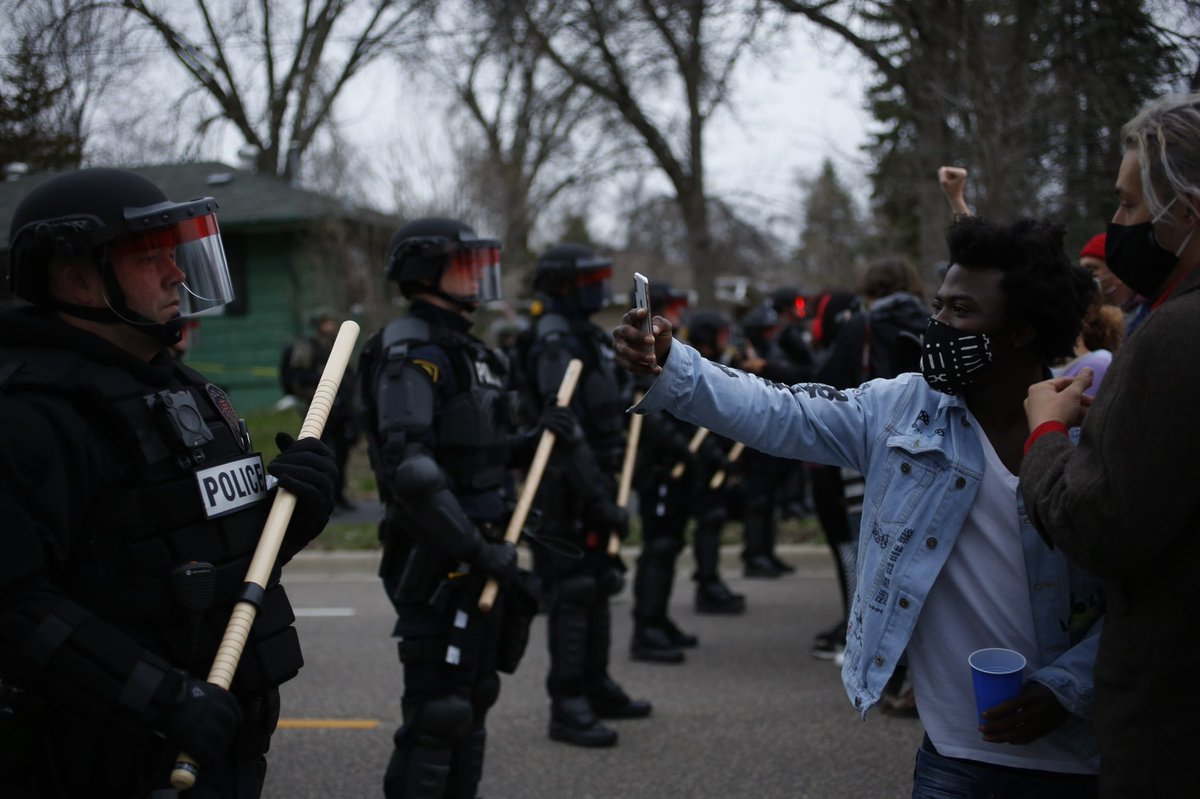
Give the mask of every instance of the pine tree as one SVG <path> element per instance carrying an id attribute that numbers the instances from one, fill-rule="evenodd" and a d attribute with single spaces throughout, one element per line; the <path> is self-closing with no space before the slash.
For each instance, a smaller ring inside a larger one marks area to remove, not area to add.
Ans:
<path id="1" fill-rule="evenodd" d="M 45 170 L 78 167 L 82 159 L 83 141 L 80 135 L 55 122 L 54 108 L 66 96 L 67 80 L 53 82 L 44 60 L 39 54 L 31 37 L 22 37 L 17 51 L 8 58 L 8 67 L 0 76 L 0 166 L 21 162 L 36 170 Z"/>
<path id="2" fill-rule="evenodd" d="M 860 214 L 851 195 L 843 185 L 832 162 L 826 158 L 817 177 L 802 183 L 806 190 L 804 224 L 795 258 L 799 282 L 804 289 L 812 291 L 835 287 L 848 288 L 854 285 L 854 268 L 864 248 L 864 232 Z"/>

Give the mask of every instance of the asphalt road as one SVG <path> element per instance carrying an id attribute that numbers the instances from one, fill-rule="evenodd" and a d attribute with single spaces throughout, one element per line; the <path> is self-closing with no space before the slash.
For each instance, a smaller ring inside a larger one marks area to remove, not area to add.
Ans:
<path id="1" fill-rule="evenodd" d="M 489 799 L 609 799 L 661 799 L 665 796 L 771 799 L 775 797 L 909 797 L 913 762 L 922 731 L 918 720 L 890 718 L 875 712 L 863 723 L 845 697 L 836 667 L 807 654 L 812 635 L 837 618 L 839 602 L 832 567 L 808 557 L 798 573 L 776 580 L 729 579 L 732 588 L 748 595 L 748 612 L 742 617 L 697 616 L 691 609 L 690 563 L 682 559 L 672 615 L 682 627 L 699 635 L 701 644 L 682 665 L 651 665 L 629 661 L 630 603 L 628 589 L 615 599 L 611 674 L 633 695 L 654 702 L 654 714 L 646 720 L 611 722 L 621 735 L 617 748 L 587 751 L 548 740 L 548 702 L 543 686 L 547 665 L 544 616 L 535 620 L 529 649 L 517 675 L 505 676 L 501 697 L 489 716 L 488 755 L 480 795 Z M 286 572 L 284 581 L 300 616 L 297 622 L 307 662 L 300 676 L 283 688 L 283 717 L 286 725 L 274 738 L 264 796 L 275 799 L 381 796 L 381 777 L 391 751 L 391 735 L 398 722 L 401 674 L 390 632 L 393 616 L 377 581 L 364 571 L 334 578 Z"/>

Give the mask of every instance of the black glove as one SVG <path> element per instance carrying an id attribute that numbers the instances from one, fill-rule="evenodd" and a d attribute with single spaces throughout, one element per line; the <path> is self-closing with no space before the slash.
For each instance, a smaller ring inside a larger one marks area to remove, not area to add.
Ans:
<path id="1" fill-rule="evenodd" d="M 285 561 L 300 550 L 323 530 L 334 508 L 334 487 L 339 477 L 333 451 L 318 439 L 310 437 L 294 440 L 288 433 L 279 432 L 275 439 L 281 453 L 267 466 L 267 471 L 277 478 L 279 486 L 296 496 L 297 506 L 287 531 L 285 549 Z"/>
<path id="2" fill-rule="evenodd" d="M 609 502 L 602 502 L 596 506 L 593 512 L 593 518 L 597 527 L 615 534 L 623 541 L 627 538 L 629 531 L 629 515 L 627 510 Z"/>
<path id="3" fill-rule="evenodd" d="M 170 741 L 195 760 L 201 769 L 232 759 L 232 749 L 243 718 L 239 702 L 230 692 L 215 685 L 192 677 L 184 676 L 177 692 L 165 709 L 157 726 Z"/>
<path id="4" fill-rule="evenodd" d="M 548 430 L 556 435 L 556 444 L 568 446 L 573 446 L 579 442 L 581 435 L 574 414 L 569 408 L 553 404 L 547 406 L 543 411 L 538 421 L 538 427 L 543 430 Z"/>
<path id="5" fill-rule="evenodd" d="M 494 578 L 502 585 L 508 585 L 517 575 L 517 553 L 514 545 L 506 541 L 496 542 L 484 541 L 474 559 L 473 564 L 489 576 Z"/>

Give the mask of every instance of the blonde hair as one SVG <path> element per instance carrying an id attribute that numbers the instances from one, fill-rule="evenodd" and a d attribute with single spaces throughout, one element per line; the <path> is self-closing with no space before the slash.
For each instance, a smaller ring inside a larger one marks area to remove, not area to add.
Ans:
<path id="1" fill-rule="evenodd" d="M 1165 212 L 1172 199 L 1177 197 L 1194 203 L 1200 200 L 1200 93 L 1164 95 L 1146 104 L 1139 113 L 1123 127 L 1122 134 L 1126 149 L 1137 150 L 1139 160 L 1143 198 L 1152 215 L 1157 218 Z"/>

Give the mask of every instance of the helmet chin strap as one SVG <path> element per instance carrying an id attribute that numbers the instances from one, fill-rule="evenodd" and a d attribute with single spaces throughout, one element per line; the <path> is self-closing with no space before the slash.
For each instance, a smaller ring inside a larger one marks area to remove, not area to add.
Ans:
<path id="1" fill-rule="evenodd" d="M 125 294 L 117 279 L 106 254 L 99 265 L 109 307 L 105 309 L 111 313 L 117 322 L 126 324 L 134 329 L 147 335 L 167 348 L 181 341 L 185 321 L 180 316 L 163 323 L 159 323 L 134 311 L 128 306 Z"/>
<path id="2" fill-rule="evenodd" d="M 124 324 L 150 337 L 164 346 L 172 346 L 181 339 L 185 322 L 182 317 L 177 317 L 165 323 L 156 323 L 130 310 L 126 309 L 130 319 L 110 307 L 96 307 L 79 305 L 55 300 L 50 303 L 54 309 L 75 317 L 103 324 Z"/>
<path id="3" fill-rule="evenodd" d="M 465 301 L 446 292 L 440 288 L 433 288 L 430 292 L 452 304 L 457 308 L 466 313 L 475 313 L 479 307 L 479 303 Z"/>

